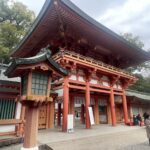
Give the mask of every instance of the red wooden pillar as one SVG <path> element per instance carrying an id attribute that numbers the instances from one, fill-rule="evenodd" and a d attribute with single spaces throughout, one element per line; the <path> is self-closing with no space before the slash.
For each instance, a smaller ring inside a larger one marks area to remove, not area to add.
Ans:
<path id="1" fill-rule="evenodd" d="M 83 103 L 81 106 L 81 123 L 84 124 L 85 124 L 85 119 L 84 115 L 85 111 L 85 107 Z"/>
<path id="2" fill-rule="evenodd" d="M 69 114 L 72 114 L 73 116 L 73 123 L 75 126 L 75 106 L 74 102 L 75 104 L 74 97 L 75 96 L 71 96 L 70 99 L 69 103 L 70 101 L 69 106 Z"/>
<path id="3" fill-rule="evenodd" d="M 63 95 L 64 93 L 63 98 L 63 127 L 62 129 L 65 133 L 67 130 L 67 124 L 68 110 L 69 95 L 69 90 L 68 83 L 69 85 L 68 81 L 68 77 L 64 77 L 64 88 L 63 86 L 64 90 L 63 93 L 64 91 Z"/>
<path id="4" fill-rule="evenodd" d="M 111 114 L 112 122 L 112 126 L 116 126 L 116 115 L 115 108 L 114 95 L 113 88 L 111 88 L 110 98 L 110 102 Z"/>
<path id="5" fill-rule="evenodd" d="M 74 106 L 75 108 L 74 103 L 74 97 L 72 95 L 70 98 L 70 103 L 69 107 L 70 105 L 69 112 L 71 115 L 72 113 L 74 117 Z"/>
<path id="6" fill-rule="evenodd" d="M 95 97 L 95 101 L 94 110 L 94 114 L 95 124 L 98 125 L 99 123 L 99 114 L 98 101 L 98 97 Z"/>
<path id="7" fill-rule="evenodd" d="M 125 123 L 126 125 L 128 122 L 128 116 L 127 103 L 126 99 L 125 90 L 123 90 L 122 100 L 123 106 L 124 117 Z"/>
<path id="8" fill-rule="evenodd" d="M 37 142 L 38 126 L 38 107 L 32 107 L 31 105 L 31 107 L 27 105 L 26 110 L 26 116 L 25 114 L 26 118 L 25 131 L 25 135 L 24 139 L 23 148 L 31 148 L 38 149 L 37 146 Z"/>
<path id="9" fill-rule="evenodd" d="M 57 125 L 60 126 L 61 126 L 61 103 L 58 103 L 58 107 L 57 120 Z"/>
<path id="10" fill-rule="evenodd" d="M 86 93 L 85 105 L 86 119 L 86 129 L 89 129 L 91 126 L 90 121 L 88 108 L 90 105 L 90 87 L 89 78 L 86 82 L 86 88 L 85 95 Z"/>

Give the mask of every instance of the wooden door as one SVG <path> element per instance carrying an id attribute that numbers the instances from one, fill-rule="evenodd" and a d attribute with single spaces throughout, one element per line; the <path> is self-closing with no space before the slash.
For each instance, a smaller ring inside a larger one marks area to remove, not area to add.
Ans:
<path id="1" fill-rule="evenodd" d="M 45 129 L 46 127 L 47 113 L 47 105 L 44 105 L 40 107 L 39 110 L 39 121 L 38 128 L 41 129 Z"/>

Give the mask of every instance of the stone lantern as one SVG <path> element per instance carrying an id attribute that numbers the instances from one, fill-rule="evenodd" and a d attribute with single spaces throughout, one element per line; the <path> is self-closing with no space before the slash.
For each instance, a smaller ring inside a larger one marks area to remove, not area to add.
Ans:
<path id="1" fill-rule="evenodd" d="M 21 77 L 21 87 L 20 102 L 26 107 L 25 116 L 26 120 L 25 127 L 25 133 L 23 147 L 22 149 L 33 149 L 38 150 L 37 143 L 38 121 L 38 111 L 39 105 L 41 105 L 46 102 L 50 101 L 50 91 L 51 85 L 52 73 L 54 73 L 58 75 L 59 76 L 65 76 L 69 73 L 68 72 L 56 63 L 51 57 L 51 53 L 49 49 L 47 48 L 43 48 L 37 55 L 33 57 L 27 58 L 21 58 L 13 59 L 10 66 L 8 68 L 5 73 L 7 77 Z"/>

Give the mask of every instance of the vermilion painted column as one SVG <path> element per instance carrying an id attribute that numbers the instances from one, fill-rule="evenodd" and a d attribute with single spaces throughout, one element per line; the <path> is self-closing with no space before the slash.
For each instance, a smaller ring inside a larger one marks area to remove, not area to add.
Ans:
<path id="1" fill-rule="evenodd" d="M 63 95 L 64 93 L 63 98 L 63 127 L 62 129 L 65 133 L 67 130 L 67 124 L 68 110 L 69 95 L 69 90 L 68 83 L 69 85 L 68 81 L 68 77 L 64 77 L 64 88 L 63 86 L 64 90 L 64 91 Z"/>
<path id="2" fill-rule="evenodd" d="M 94 114 L 95 124 L 98 125 L 99 123 L 99 114 L 98 101 L 98 97 L 95 97 L 95 101 L 94 110 Z"/>
<path id="3" fill-rule="evenodd" d="M 114 95 L 113 88 L 111 88 L 110 98 L 110 102 L 111 114 L 112 122 L 112 126 L 116 126 L 116 115 L 115 108 Z"/>
<path id="4" fill-rule="evenodd" d="M 75 109 L 74 100 L 74 96 L 71 96 L 70 99 L 69 108 L 70 106 L 69 110 L 69 114 L 72 114 L 73 116 L 74 121 L 73 119 L 74 122 L 73 123 L 75 126 Z"/>
<path id="5" fill-rule="evenodd" d="M 108 102 L 107 108 L 107 112 L 108 120 L 107 118 L 108 124 L 112 124 L 111 113 L 110 102 Z"/>
<path id="6" fill-rule="evenodd" d="M 60 126 L 61 126 L 61 103 L 58 103 L 58 107 L 57 118 L 57 125 Z"/>
<path id="7" fill-rule="evenodd" d="M 125 123 L 126 125 L 128 122 L 128 116 L 127 103 L 126 99 L 125 90 L 123 90 L 122 100 L 123 106 L 124 117 Z"/>
<path id="8" fill-rule="evenodd" d="M 74 97 L 72 95 L 70 98 L 70 104 L 69 113 L 74 115 Z"/>
<path id="9" fill-rule="evenodd" d="M 88 79 L 86 82 L 86 88 L 85 95 L 86 93 L 85 105 L 86 119 L 86 129 L 89 129 L 91 126 L 90 121 L 88 108 L 90 105 L 90 84 Z"/>
<path id="10" fill-rule="evenodd" d="M 84 104 L 81 104 L 81 123 L 84 124 L 85 124 L 85 119 L 84 115 L 85 111 L 85 107 Z"/>
<path id="11" fill-rule="evenodd" d="M 68 107 L 69 111 L 69 114 L 72 114 L 72 96 L 70 96 L 69 99 L 69 109 Z"/>
<path id="12" fill-rule="evenodd" d="M 23 150 L 27 148 L 35 148 L 33 149 L 38 150 L 37 144 L 37 140 L 38 126 L 38 107 L 33 107 L 27 106 L 26 109 L 26 113 L 25 111 L 26 115 L 25 114 L 26 118 L 25 131 L 25 134 L 24 141 L 22 150 Z"/>

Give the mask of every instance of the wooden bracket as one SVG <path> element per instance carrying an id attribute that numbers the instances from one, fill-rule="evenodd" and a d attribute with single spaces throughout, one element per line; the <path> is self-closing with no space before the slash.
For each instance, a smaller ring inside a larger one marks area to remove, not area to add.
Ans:
<path id="1" fill-rule="evenodd" d="M 110 84 L 112 88 L 116 82 L 120 79 L 120 76 L 112 76 L 110 79 Z"/>
<path id="2" fill-rule="evenodd" d="M 127 88 L 134 83 L 134 80 L 132 79 L 127 79 L 129 80 L 126 79 L 122 81 L 122 85 L 125 90 Z"/>

